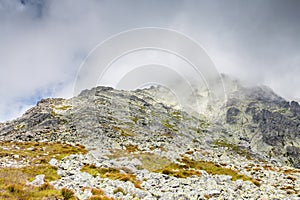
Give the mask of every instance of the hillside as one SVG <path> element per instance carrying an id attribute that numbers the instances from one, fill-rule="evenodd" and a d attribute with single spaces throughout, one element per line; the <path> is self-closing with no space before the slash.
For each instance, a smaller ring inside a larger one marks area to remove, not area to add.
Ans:
<path id="1" fill-rule="evenodd" d="M 1 142 L 0 155 L 0 199 L 150 199 L 296 199 L 300 199 L 300 162 L 299 158 L 300 148 L 300 105 L 296 102 L 289 102 L 275 94 L 272 90 L 266 87 L 244 87 L 239 82 L 225 79 L 225 85 L 228 89 L 226 104 L 211 106 L 202 114 L 192 114 L 168 104 L 163 98 L 165 90 L 159 87 L 133 91 L 123 91 L 101 86 L 88 90 L 84 90 L 77 96 L 70 99 L 43 99 L 18 119 L 0 124 L 0 138 Z"/>

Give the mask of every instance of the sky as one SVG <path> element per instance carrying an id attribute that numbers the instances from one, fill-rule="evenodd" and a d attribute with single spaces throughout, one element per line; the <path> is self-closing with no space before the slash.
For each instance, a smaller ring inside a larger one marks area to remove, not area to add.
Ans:
<path id="1" fill-rule="evenodd" d="M 249 1 L 237 0 L 119 0 L 0 0 L 0 121 L 10 120 L 19 116 L 27 109 L 36 104 L 39 99 L 50 97 L 71 97 L 73 93 L 74 82 L 80 66 L 93 48 L 109 37 L 120 32 L 135 28 L 150 27 L 158 27 L 176 30 L 192 38 L 202 46 L 215 64 L 218 71 L 238 78 L 250 84 L 263 84 L 269 86 L 278 94 L 289 100 L 300 98 L 300 50 L 300 0 L 253 0 Z"/>

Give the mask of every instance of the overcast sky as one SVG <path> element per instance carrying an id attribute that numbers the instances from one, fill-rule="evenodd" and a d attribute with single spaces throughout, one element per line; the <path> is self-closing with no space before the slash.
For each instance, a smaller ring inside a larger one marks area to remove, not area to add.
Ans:
<path id="1" fill-rule="evenodd" d="M 110 36 L 119 32 L 134 28 L 147 27 L 159 27 L 177 30 L 193 38 L 206 49 L 207 53 L 215 63 L 219 72 L 230 74 L 247 82 L 267 85 L 279 94 L 288 99 L 296 99 L 300 97 L 300 0 L 253 0 L 249 1 L 241 0 L 209 0 L 205 1 L 197 0 L 103 0 L 0 0 L 0 121 L 11 119 L 18 116 L 41 98 L 50 97 L 68 97 L 72 95 L 74 79 L 80 65 L 88 54 L 96 45 Z"/>

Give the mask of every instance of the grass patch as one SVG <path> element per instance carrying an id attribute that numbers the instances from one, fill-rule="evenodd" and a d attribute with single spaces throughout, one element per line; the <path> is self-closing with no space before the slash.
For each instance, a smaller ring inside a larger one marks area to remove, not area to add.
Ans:
<path id="1" fill-rule="evenodd" d="M 124 128 L 119 127 L 117 126 L 113 126 L 112 129 L 116 132 L 120 132 L 121 136 L 130 137 L 132 137 L 136 135 L 136 134 L 131 131 L 131 130 Z"/>
<path id="2" fill-rule="evenodd" d="M 140 152 L 139 147 L 138 149 L 138 145 L 127 145 L 126 144 L 125 149 L 115 149 L 111 150 L 111 154 L 107 155 L 110 159 L 114 159 L 124 157 L 129 157 L 134 154 L 131 153 Z"/>
<path id="3" fill-rule="evenodd" d="M 74 146 L 67 144 L 60 143 L 30 142 L 0 142 L 0 157 L 10 157 L 14 155 L 18 155 L 19 159 L 24 159 L 31 165 L 44 163 L 48 163 L 51 158 L 55 158 L 59 160 L 69 155 L 74 154 L 83 154 L 87 153 L 84 147 L 80 145 Z"/>
<path id="4" fill-rule="evenodd" d="M 62 198 L 61 191 L 54 189 L 48 182 L 59 179 L 60 177 L 57 173 L 57 169 L 54 167 L 48 164 L 51 158 L 60 159 L 71 154 L 86 153 L 86 151 L 83 146 L 73 146 L 66 144 L 56 143 L 21 142 L 0 142 L 0 157 L 18 162 L 26 166 L 16 168 L 17 167 L 4 167 L 0 168 L 0 199 L 41 199 L 44 197 L 53 197 Z M 30 185 L 26 185 L 26 182 L 34 180 L 36 176 L 44 173 L 45 177 L 45 184 L 39 187 L 35 187 Z"/>
<path id="5" fill-rule="evenodd" d="M 18 184 L 12 184 L 8 186 L 7 189 L 10 193 L 21 193 L 23 190 L 23 186 Z"/>
<path id="6" fill-rule="evenodd" d="M 182 116 L 181 112 L 180 112 L 176 110 L 177 111 L 173 111 L 171 114 L 171 117 L 176 120 L 178 121 L 182 120 Z"/>
<path id="7" fill-rule="evenodd" d="M 114 200 L 114 198 L 109 197 L 105 195 L 105 193 L 102 189 L 96 188 L 82 188 L 82 192 L 83 191 L 86 189 L 91 189 L 92 196 L 89 198 L 87 199 L 90 200 Z"/>
<path id="8" fill-rule="evenodd" d="M 226 147 L 232 151 L 233 151 L 242 156 L 247 158 L 249 160 L 253 159 L 252 158 L 249 152 L 234 144 L 229 143 L 225 141 L 218 140 L 213 143 L 213 144 L 220 147 Z"/>
<path id="9" fill-rule="evenodd" d="M 142 164 L 141 167 L 143 169 L 145 169 L 149 171 L 153 172 L 160 169 L 165 167 L 172 163 L 171 162 L 168 158 L 162 157 L 158 155 L 150 153 L 142 153 L 140 154 L 134 155 L 134 158 L 136 158 L 140 160 Z"/>
<path id="10" fill-rule="evenodd" d="M 159 149 L 161 151 L 166 151 L 166 149 L 162 146 L 152 146 L 148 149 L 151 151 L 155 151 L 153 150 Z"/>
<path id="11" fill-rule="evenodd" d="M 63 196 L 64 200 L 68 200 L 74 198 L 72 197 L 76 198 L 74 196 L 74 192 L 72 190 L 65 188 L 64 187 L 61 191 L 61 195 Z"/>
<path id="12" fill-rule="evenodd" d="M 61 193 L 61 191 L 53 189 L 53 187 L 36 187 L 27 185 L 23 183 L 16 183 L 8 185 L 6 188 L 1 188 L 0 199 L 7 199 L 20 200 L 18 199 L 26 200 L 37 199 L 41 199 L 44 197 L 49 197 L 62 198 Z"/>
<path id="13" fill-rule="evenodd" d="M 73 107 L 70 105 L 59 105 L 57 106 L 53 106 L 54 109 L 59 110 L 67 110 Z"/>
<path id="14" fill-rule="evenodd" d="M 256 185 L 256 186 L 260 186 L 260 184 L 258 180 L 252 179 L 252 178 L 242 174 L 240 174 L 236 171 L 211 162 L 203 161 L 197 161 L 190 159 L 186 157 L 181 158 L 183 159 L 177 160 L 180 162 L 178 163 L 171 163 L 163 168 L 160 169 L 155 171 L 160 173 L 165 174 L 179 178 L 186 178 L 192 176 L 192 175 L 201 176 L 201 174 L 198 170 L 203 170 L 210 174 L 215 175 L 227 175 L 231 176 L 233 181 L 240 179 L 244 181 L 250 181 Z"/>
<path id="15" fill-rule="evenodd" d="M 191 130 L 197 133 L 197 134 L 201 134 L 202 132 L 200 128 L 191 127 L 190 130 Z"/>
<path id="16" fill-rule="evenodd" d="M 139 151 L 138 145 L 126 145 L 125 148 L 126 146 L 126 151 L 130 152 L 130 153 Z"/>
<path id="17" fill-rule="evenodd" d="M 104 195 L 105 194 L 103 190 L 96 188 L 92 188 L 91 193 L 94 195 Z"/>
<path id="18" fill-rule="evenodd" d="M 171 164 L 171 161 L 170 160 L 166 158 L 152 153 L 147 152 L 143 152 L 137 151 L 139 152 L 138 154 L 134 153 L 134 154 L 131 152 L 137 152 L 135 151 L 130 151 L 126 150 L 117 149 L 112 151 L 110 155 L 106 155 L 111 159 L 114 159 L 124 157 L 129 157 L 127 158 L 132 159 L 136 158 L 141 161 L 142 165 L 141 164 L 140 169 L 146 169 L 149 171 L 153 172 L 157 170 L 161 169 Z M 133 149 L 136 150 L 136 148 Z"/>
<path id="19" fill-rule="evenodd" d="M 167 119 L 163 119 L 162 121 L 161 119 L 161 124 L 167 128 L 175 132 L 179 131 L 178 130 L 175 125 L 171 124 L 169 120 Z"/>
<path id="20" fill-rule="evenodd" d="M 114 200 L 114 198 L 108 197 L 104 195 L 94 195 L 87 200 Z"/>
<path id="21" fill-rule="evenodd" d="M 129 181 L 133 183 L 136 188 L 141 188 L 141 181 L 140 181 L 136 179 L 136 175 L 127 173 L 121 173 L 119 169 L 111 168 L 107 168 L 97 167 L 94 165 L 85 165 L 81 170 L 82 172 L 86 172 L 90 174 L 95 177 L 98 176 L 99 176 L 102 178 L 108 178 L 114 180 L 118 180 L 126 182 Z"/>
<path id="22" fill-rule="evenodd" d="M 244 181 L 250 181 L 257 186 L 260 186 L 260 182 L 245 175 L 237 173 L 238 171 L 233 170 L 221 165 L 206 161 L 195 161 L 186 157 L 181 158 L 178 163 L 173 163 L 168 159 L 164 157 L 159 156 L 155 154 L 145 152 L 141 152 L 138 154 L 133 154 L 125 150 L 114 150 L 108 157 L 111 159 L 113 159 L 121 157 L 136 158 L 140 160 L 142 164 L 140 169 L 147 169 L 148 171 L 165 174 L 179 178 L 185 178 L 189 177 L 193 175 L 197 176 L 201 176 L 199 170 L 203 170 L 210 174 L 215 175 L 227 175 L 231 176 L 233 181 L 240 179 Z M 185 153 L 188 154 L 193 154 L 192 150 Z"/>
<path id="23" fill-rule="evenodd" d="M 199 125 L 201 129 L 207 129 L 209 126 L 210 125 L 208 121 L 201 119 L 199 121 L 200 124 Z"/>
<path id="24" fill-rule="evenodd" d="M 131 116 L 130 118 L 136 125 L 137 123 L 139 119 L 139 118 L 135 116 Z"/>
<path id="25" fill-rule="evenodd" d="M 125 195 L 127 194 L 123 188 L 119 187 L 113 190 L 114 195 L 115 194 L 119 193 L 119 192 Z"/>
<path id="26" fill-rule="evenodd" d="M 17 125 L 14 127 L 14 130 L 18 131 L 26 127 L 27 126 L 23 123 L 21 123 Z"/>
<path id="27" fill-rule="evenodd" d="M 192 169 L 186 168 L 182 165 L 177 164 L 173 163 L 171 163 L 171 164 L 160 170 L 155 171 L 160 173 L 172 176 L 179 178 L 185 178 L 189 177 L 193 175 L 201 177 L 201 173 L 199 171 Z"/>
<path id="28" fill-rule="evenodd" d="M 239 174 L 238 171 L 233 170 L 228 168 L 226 168 L 218 164 L 212 163 L 214 162 L 202 161 L 195 161 L 186 157 L 184 157 L 179 161 L 183 163 L 186 168 L 191 168 L 199 170 L 203 170 L 210 174 L 215 175 L 227 175 L 231 176 L 233 181 L 240 179 L 241 179 L 244 181 L 250 181 L 256 185 L 256 186 L 260 186 L 260 184 L 257 180 L 253 179 L 252 178 L 242 174 Z"/>

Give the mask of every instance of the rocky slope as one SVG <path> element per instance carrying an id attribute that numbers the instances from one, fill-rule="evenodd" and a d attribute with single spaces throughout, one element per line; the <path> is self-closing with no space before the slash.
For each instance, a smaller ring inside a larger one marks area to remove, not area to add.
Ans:
<path id="1" fill-rule="evenodd" d="M 283 164 L 300 168 L 300 107 L 299 103 L 294 101 L 289 102 L 274 93 L 271 89 L 264 86 L 260 87 L 247 88 L 236 82 L 235 87 L 236 89 L 230 92 L 225 108 L 226 114 L 224 121 L 225 126 L 230 134 L 234 135 L 234 143 L 241 145 L 246 146 L 252 150 L 261 154 L 275 162 L 280 162 Z"/>
<path id="2" fill-rule="evenodd" d="M 26 160 L 30 154 L 20 155 L 16 149 L 13 154 L 6 152 L 9 144 L 17 146 L 28 145 L 25 150 L 30 151 L 41 144 L 46 147 L 37 149 L 43 152 L 44 162 L 33 163 L 38 167 L 42 163 L 52 166 L 59 177 L 50 179 L 45 171 L 45 176 L 37 176 L 35 180 L 25 183 L 39 188 L 47 183 L 57 189 L 70 189 L 78 199 L 244 199 L 300 199 L 300 193 L 299 149 L 299 127 L 300 105 L 296 102 L 290 103 L 279 97 L 267 88 L 244 88 L 238 83 L 231 84 L 226 105 L 218 106 L 209 109 L 202 115 L 193 115 L 169 105 L 157 96 L 164 89 L 152 88 L 134 91 L 121 91 L 105 87 L 99 87 L 83 91 L 76 97 L 69 99 L 43 99 L 21 117 L 13 121 L 0 124 L 0 140 L 2 140 L 0 166 L 6 170 L 16 168 L 25 173 L 29 173 L 21 167 L 34 164 Z M 69 144 L 60 148 L 73 148 L 68 155 L 60 156 L 47 151 L 47 144 Z M 66 193 L 45 194 L 45 199 L 67 199 Z M 82 144 L 86 150 L 77 150 Z M 6 197 L 15 197 L 9 191 Z"/>

